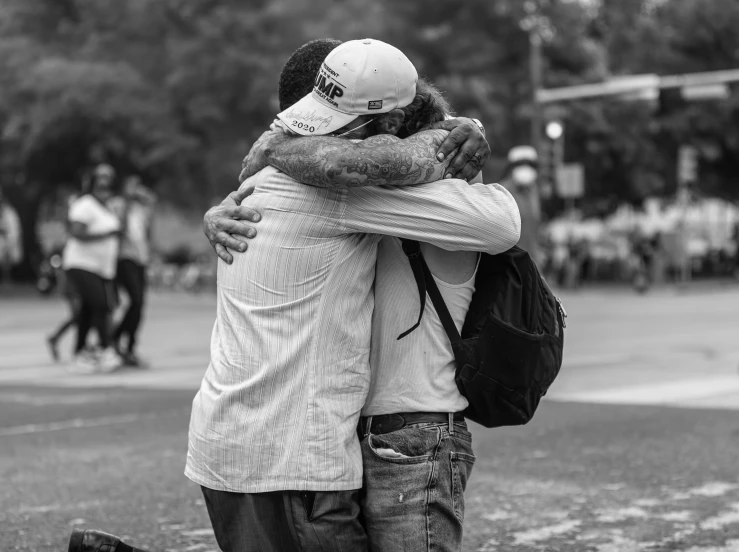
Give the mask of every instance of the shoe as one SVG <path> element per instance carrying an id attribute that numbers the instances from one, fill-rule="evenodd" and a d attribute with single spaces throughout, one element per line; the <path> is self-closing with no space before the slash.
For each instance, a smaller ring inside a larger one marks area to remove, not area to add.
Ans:
<path id="1" fill-rule="evenodd" d="M 58 348 L 58 343 L 56 338 L 52 337 L 47 337 L 46 342 L 51 356 L 54 361 L 58 363 L 60 359 Z"/>
<path id="2" fill-rule="evenodd" d="M 133 352 L 126 352 L 124 353 L 120 353 L 123 360 L 124 366 L 133 368 L 142 369 L 147 369 L 151 367 L 148 362 L 137 355 Z"/>
<path id="3" fill-rule="evenodd" d="M 102 351 L 97 359 L 96 368 L 96 373 L 109 373 L 115 371 L 123 365 L 123 360 L 115 350 L 115 348 L 109 347 Z"/>
<path id="4" fill-rule="evenodd" d="M 86 530 L 74 529 L 70 538 L 68 552 L 117 552 L 119 545 L 124 544 L 118 537 L 96 530 Z"/>
<path id="5" fill-rule="evenodd" d="M 92 374 L 98 371 L 97 364 L 98 366 L 98 361 L 97 354 L 93 351 L 88 349 L 84 349 L 75 355 L 71 363 L 66 366 L 67 370 L 71 373 L 76 374 Z"/>

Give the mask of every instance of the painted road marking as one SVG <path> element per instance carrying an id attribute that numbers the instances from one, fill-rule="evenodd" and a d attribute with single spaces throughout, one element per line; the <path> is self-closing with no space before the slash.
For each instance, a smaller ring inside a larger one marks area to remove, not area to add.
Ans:
<path id="1" fill-rule="evenodd" d="M 739 523 L 739 503 L 736 503 L 729 505 L 730 509 L 729 510 L 707 519 L 700 523 L 700 529 L 705 531 L 708 530 L 721 530 L 727 525 Z"/>
<path id="2" fill-rule="evenodd" d="M 571 550 L 594 550 L 598 552 L 625 552 L 669 550 L 689 550 L 693 552 L 739 552 L 739 484 L 729 481 L 710 481 L 698 486 L 680 489 L 663 487 L 655 496 L 633 497 L 634 488 L 626 491 L 632 498 L 623 502 L 623 495 L 616 490 L 611 502 L 618 502 L 614 508 L 593 508 L 594 502 L 602 503 L 602 492 L 606 486 L 594 489 L 579 487 L 568 489 L 549 487 L 542 481 L 535 485 L 531 484 L 528 492 L 512 494 L 506 491 L 521 488 L 521 482 L 517 482 L 509 489 L 506 482 L 499 481 L 494 503 L 504 500 L 506 507 L 480 511 L 475 507 L 470 512 L 469 521 L 475 526 L 475 518 L 485 522 L 481 543 L 474 548 L 478 552 L 491 552 L 521 546 L 530 551 Z M 676 503 L 673 499 L 677 494 L 685 498 Z M 571 503 L 567 508 L 561 509 L 563 503 Z M 585 497 L 585 503 L 573 499 Z M 533 499 L 537 506 L 532 509 Z"/>
<path id="3" fill-rule="evenodd" d="M 609 404 L 698 406 L 709 408 L 739 408 L 739 374 L 707 375 L 703 377 L 671 381 L 650 382 L 634 386 L 625 386 L 607 389 L 596 389 L 583 391 L 552 393 L 550 399 L 567 402 L 585 402 Z"/>
<path id="4" fill-rule="evenodd" d="M 173 415 L 190 415 L 191 411 L 190 406 L 186 409 L 175 409 L 158 412 L 154 412 L 141 414 L 137 413 L 95 418 L 79 418 L 50 423 L 30 424 L 0 428 L 0 436 L 10 436 L 25 435 L 74 429 L 78 429 L 98 427 L 129 423 L 145 420 L 157 419 L 164 416 Z"/>
<path id="5" fill-rule="evenodd" d="M 530 530 L 519 532 L 513 534 L 514 540 L 516 545 L 525 544 L 533 544 L 542 541 L 546 541 L 556 536 L 560 536 L 575 530 L 583 523 L 578 520 L 567 520 L 557 524 Z"/>

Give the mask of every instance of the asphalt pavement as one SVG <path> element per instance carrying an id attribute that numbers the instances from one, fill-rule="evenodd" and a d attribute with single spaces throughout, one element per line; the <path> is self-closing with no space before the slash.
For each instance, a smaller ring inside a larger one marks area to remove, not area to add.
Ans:
<path id="1" fill-rule="evenodd" d="M 477 460 L 467 493 L 465 551 L 641 551 L 739 552 L 739 288 L 727 287 L 681 291 L 664 289 L 640 297 L 625 290 L 590 290 L 562 295 L 569 315 L 564 370 L 530 425 L 492 430 L 472 427 Z M 34 297 L 0 298 L 0 526 L 0 551 L 64 551 L 72 527 L 96 527 L 114 532 L 151 551 L 217 551 L 200 490 L 183 476 L 190 403 L 208 362 L 208 345 L 215 313 L 213 296 L 162 293 L 151 296 L 141 348 L 152 361 L 152 369 L 95 376 L 74 376 L 49 360 L 42 338 L 65 314 L 61 300 Z M 61 348 L 68 358 L 71 335 Z"/>

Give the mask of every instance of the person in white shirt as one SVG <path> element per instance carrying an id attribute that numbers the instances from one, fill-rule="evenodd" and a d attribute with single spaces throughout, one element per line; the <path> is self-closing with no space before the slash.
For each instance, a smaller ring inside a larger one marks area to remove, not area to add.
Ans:
<path id="1" fill-rule="evenodd" d="M 69 212 L 69 238 L 63 251 L 62 264 L 70 284 L 79 298 L 78 332 L 74 362 L 70 369 L 83 373 L 110 372 L 121 366 L 121 360 L 112 345 L 111 327 L 113 310 L 117 301 L 113 281 L 115 277 L 119 243 L 122 227 L 120 219 L 105 204 L 113 195 L 114 170 L 110 165 L 102 164 L 95 168 L 89 192 L 81 196 L 71 204 Z M 87 336 L 91 328 L 96 330 L 102 352 L 96 355 L 86 349 Z"/>
<path id="2" fill-rule="evenodd" d="M 22 255 L 21 224 L 19 216 L 16 211 L 5 198 L 3 189 L 0 186 L 0 285 L 6 287 L 10 285 L 12 267 L 21 261 Z"/>
<path id="3" fill-rule="evenodd" d="M 517 243 L 521 224 L 514 198 L 498 185 L 482 186 L 451 179 L 439 181 L 447 167 L 433 157 L 446 132 L 419 133 L 405 140 L 372 134 L 397 132 L 406 114 L 402 111 L 416 96 L 416 74 L 407 58 L 394 48 L 384 63 L 367 63 L 367 51 L 382 43 L 368 40 L 347 42 L 327 56 L 316 79 L 313 93 L 279 115 L 283 124 L 303 135 L 342 134 L 357 129 L 350 138 L 371 138 L 356 144 L 361 161 L 332 175 L 353 188 L 308 187 L 269 167 L 245 181 L 246 190 L 254 190 L 241 209 L 242 217 L 263 211 L 258 238 L 250 242 L 250 254 L 233 258 L 233 266 L 219 264 L 219 308 L 211 344 L 211 362 L 193 406 L 186 475 L 202 486 L 218 541 L 224 550 L 310 550 L 319 543 L 327 550 L 363 550 L 367 546 L 357 521 L 357 500 L 362 481 L 362 454 L 355 429 L 370 388 L 372 285 L 381 233 L 419 240 L 447 250 L 501 252 Z M 433 181 L 423 186 L 366 188 L 387 175 L 397 176 L 399 184 Z M 325 166 L 300 173 L 302 182 L 317 172 L 315 186 L 320 186 Z M 290 139 L 279 129 L 263 137 L 275 145 Z M 382 174 L 372 174 L 378 158 L 395 160 Z M 453 432 L 460 423 L 449 411 L 443 425 Z M 286 163 L 304 166 L 305 147 Z M 403 68 L 389 78 L 382 68 L 396 66 L 397 59 Z M 472 274 L 463 274 L 465 286 L 473 276 L 477 256 L 472 252 Z M 362 77 L 377 87 L 364 91 Z M 333 158 L 330 147 L 321 149 L 327 159 Z M 371 110 L 381 105 L 385 113 L 374 115 Z"/>

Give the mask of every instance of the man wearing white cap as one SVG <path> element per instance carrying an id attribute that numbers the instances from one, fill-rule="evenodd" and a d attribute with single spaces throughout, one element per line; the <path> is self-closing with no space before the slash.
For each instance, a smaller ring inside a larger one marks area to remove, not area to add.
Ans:
<path id="1" fill-rule="evenodd" d="M 218 264 L 218 314 L 211 341 L 211 361 L 193 405 L 186 476 L 201 485 L 220 547 L 226 550 L 365 550 L 367 543 L 358 516 L 358 490 L 362 484 L 362 462 L 356 427 L 369 387 L 369 357 L 375 263 L 380 233 L 419 240 L 453 250 L 502 252 L 517 242 L 520 222 L 514 200 L 499 187 L 469 186 L 463 181 L 451 180 L 404 188 L 331 189 L 305 186 L 269 166 L 244 183 L 254 191 L 244 205 L 264 215 L 248 256 L 236 256 L 232 265 Z M 310 95 L 279 114 L 281 124 L 303 135 L 335 134 L 362 139 L 368 165 L 389 140 L 377 132 L 395 134 L 404 120 L 403 108 L 415 99 L 417 73 L 408 59 L 398 50 L 377 40 L 347 41 L 327 56 Z M 409 176 L 404 183 L 419 182 L 419 174 L 433 181 L 442 177 L 447 164 L 414 160 L 413 152 L 437 150 L 439 130 L 392 145 L 401 161 L 392 170 Z M 360 186 L 372 177 L 362 171 L 346 171 L 348 180 Z"/>

